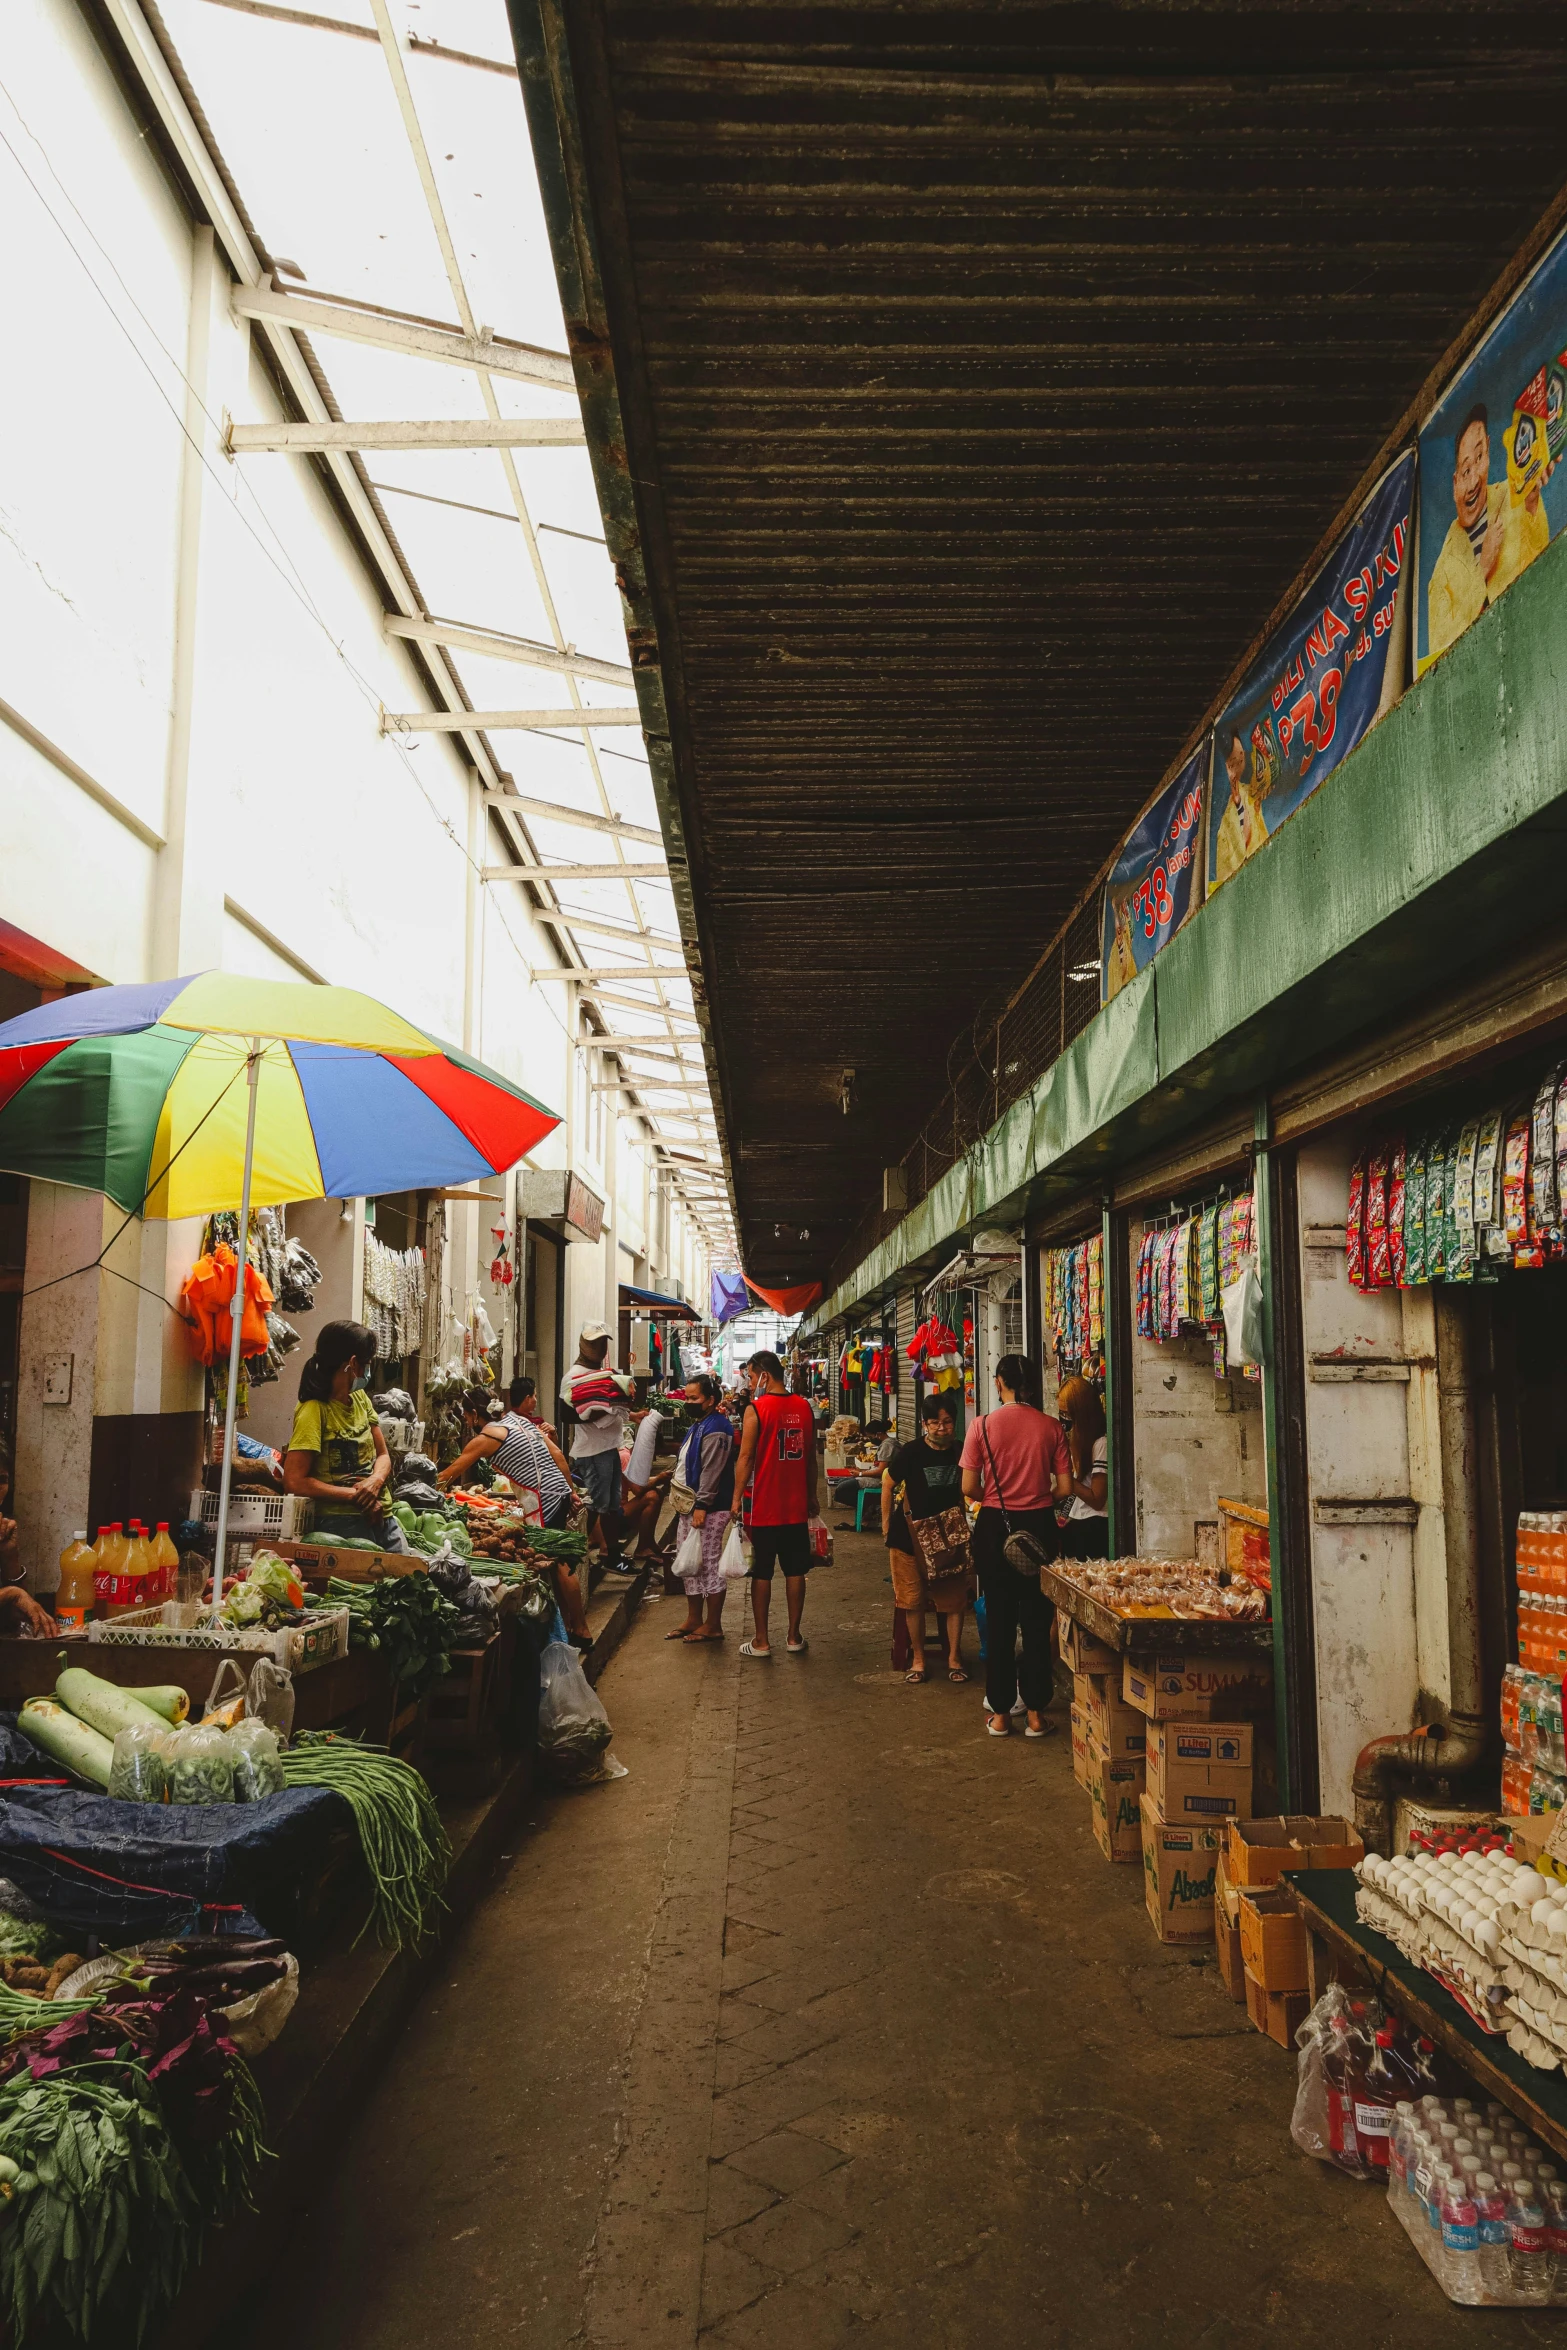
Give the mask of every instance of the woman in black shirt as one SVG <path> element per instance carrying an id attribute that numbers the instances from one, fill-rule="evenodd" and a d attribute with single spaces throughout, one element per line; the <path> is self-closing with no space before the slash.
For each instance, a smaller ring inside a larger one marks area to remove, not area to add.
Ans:
<path id="1" fill-rule="evenodd" d="M 903 1612 L 912 1648 L 912 1661 L 905 1680 L 918 1687 L 926 1679 L 924 1633 L 927 1607 L 934 1604 L 946 1633 L 949 1681 L 962 1684 L 969 1678 L 961 1663 L 962 1627 L 971 1592 L 972 1574 L 964 1573 L 929 1582 L 914 1550 L 907 1519 L 925 1519 L 962 1503 L 961 1474 L 952 1405 L 949 1396 L 936 1391 L 921 1399 L 921 1435 L 895 1452 L 882 1475 L 882 1527 L 889 1555 L 895 1602 Z"/>

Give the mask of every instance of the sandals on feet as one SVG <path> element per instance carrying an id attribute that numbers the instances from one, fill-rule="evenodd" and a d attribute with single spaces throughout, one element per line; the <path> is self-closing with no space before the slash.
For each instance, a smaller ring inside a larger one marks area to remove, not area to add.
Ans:
<path id="1" fill-rule="evenodd" d="M 757 1647 L 752 1639 L 746 1639 L 740 1643 L 738 1654 L 746 1658 L 753 1658 L 763 1661 L 770 1661 L 772 1654 L 770 1647 Z"/>
<path id="2" fill-rule="evenodd" d="M 962 1667 L 948 1667 L 947 1676 L 950 1683 L 957 1685 L 967 1684 L 970 1677 Z"/>
<path id="3" fill-rule="evenodd" d="M 808 1648 L 809 1642 L 803 1637 L 786 1639 L 786 1650 L 789 1654 L 798 1656 L 804 1654 Z"/>
<path id="4" fill-rule="evenodd" d="M 908 1685 L 915 1686 L 923 1685 L 927 1676 L 923 1669 L 911 1668 L 904 1675 L 905 1680 Z"/>
<path id="5" fill-rule="evenodd" d="M 1010 1721 L 1005 1717 L 991 1714 L 987 1722 L 987 1732 L 991 1737 L 1003 1738 L 1010 1735 Z"/>

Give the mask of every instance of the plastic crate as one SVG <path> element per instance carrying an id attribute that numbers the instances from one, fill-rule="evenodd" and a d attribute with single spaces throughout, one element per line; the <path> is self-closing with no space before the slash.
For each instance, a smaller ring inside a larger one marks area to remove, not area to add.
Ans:
<path id="1" fill-rule="evenodd" d="M 231 1491 L 226 1531 L 229 1538 L 242 1535 L 248 1538 L 299 1539 L 308 1531 L 313 1517 L 313 1501 L 307 1496 Z M 190 1514 L 192 1520 L 215 1531 L 218 1522 L 220 1493 L 202 1488 L 192 1492 Z"/>
<path id="2" fill-rule="evenodd" d="M 167 1621 L 165 1608 L 159 1605 L 109 1620 L 91 1619 L 88 1628 L 88 1643 L 101 1646 L 193 1650 L 215 1654 L 266 1655 L 292 1672 L 301 1672 L 341 1658 L 348 1653 L 350 1612 L 347 1608 L 314 1611 L 309 1622 L 268 1631 L 259 1626 L 232 1627 L 207 1625 L 189 1629 Z"/>

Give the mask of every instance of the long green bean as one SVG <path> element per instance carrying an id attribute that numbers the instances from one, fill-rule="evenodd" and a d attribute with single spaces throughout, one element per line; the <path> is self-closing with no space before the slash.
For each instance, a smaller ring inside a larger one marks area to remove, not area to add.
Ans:
<path id="1" fill-rule="evenodd" d="M 370 1926 L 384 1945 L 413 1949 L 432 1928 L 450 1860 L 450 1849 L 429 1787 L 420 1774 L 385 1749 L 331 1733 L 306 1732 L 282 1756 L 288 1785 L 325 1787 L 342 1796 L 351 1809 L 372 1888 L 371 1907 L 357 1941 Z"/>

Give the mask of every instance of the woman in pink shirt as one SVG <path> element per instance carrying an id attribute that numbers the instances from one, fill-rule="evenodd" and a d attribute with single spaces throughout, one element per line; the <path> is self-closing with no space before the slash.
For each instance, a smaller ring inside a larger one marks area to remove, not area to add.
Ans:
<path id="1" fill-rule="evenodd" d="M 1054 1609 L 1041 1590 L 1037 1572 L 1024 1574 L 1010 1564 L 1003 1547 L 1010 1535 L 1026 1531 L 1035 1537 L 1048 1559 L 1058 1555 L 1059 1537 L 1054 1507 L 1071 1492 L 1071 1457 L 1061 1422 L 1039 1409 L 1039 1377 L 1033 1364 L 1021 1354 L 1007 1354 L 997 1363 L 995 1379 L 1000 1408 L 975 1420 L 967 1433 L 961 1457 L 963 1495 L 982 1504 L 973 1532 L 972 1548 L 986 1610 L 986 1692 L 991 1736 L 1009 1735 L 1011 1710 L 1020 1688 L 1026 1710 L 1026 1738 L 1043 1738 L 1055 1728 L 1044 1716 L 1053 1688 L 1051 1637 Z M 1022 1632 L 1022 1661 L 1017 1658 L 1018 1632 Z"/>

